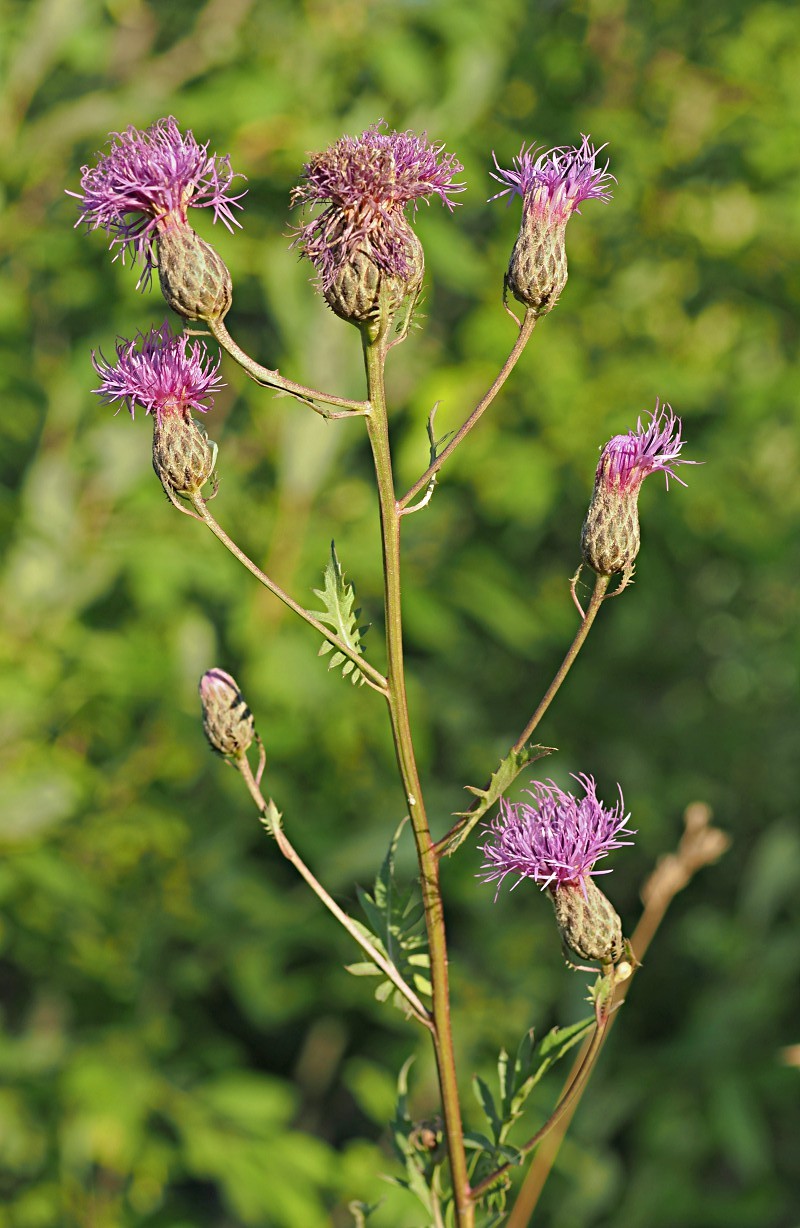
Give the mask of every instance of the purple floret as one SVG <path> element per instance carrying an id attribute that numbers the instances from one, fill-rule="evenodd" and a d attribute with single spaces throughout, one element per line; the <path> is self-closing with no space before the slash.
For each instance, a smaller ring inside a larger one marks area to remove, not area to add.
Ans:
<path id="1" fill-rule="evenodd" d="M 597 471 L 597 480 L 613 483 L 623 489 L 639 486 L 653 472 L 664 472 L 667 488 L 671 477 L 682 485 L 687 485 L 674 471 L 675 464 L 694 464 L 699 463 L 679 457 L 683 444 L 681 437 L 681 422 L 668 404 L 660 406 L 657 398 L 655 411 L 650 414 L 650 422 L 645 426 L 639 417 L 636 429 L 612 438 L 603 449 Z"/>
<path id="2" fill-rule="evenodd" d="M 485 858 L 479 877 L 485 882 L 498 881 L 498 892 L 507 874 L 518 874 L 517 883 L 529 877 L 543 888 L 556 889 L 563 884 L 581 882 L 586 876 L 611 872 L 594 868 L 596 863 L 611 851 L 633 842 L 619 837 L 634 835 L 625 825 L 631 816 L 625 814 L 621 788 L 618 802 L 613 808 L 606 807 L 597 799 L 595 779 L 581 773 L 575 777 L 584 789 L 584 796 L 579 798 L 562 790 L 552 781 L 531 783 L 529 794 L 534 801 L 513 803 L 501 799 L 499 815 L 487 826 L 491 836 L 481 848 Z"/>
<path id="3" fill-rule="evenodd" d="M 542 147 L 524 146 L 514 159 L 512 169 L 502 169 L 493 153 L 496 172 L 490 172 L 493 178 L 505 186 L 489 200 L 508 196 L 508 204 L 517 194 L 522 198 L 525 209 L 545 211 L 556 220 L 566 221 L 573 212 L 579 212 L 578 205 L 586 199 L 611 200 L 611 183 L 616 181 L 608 171 L 608 160 L 604 166 L 597 166 L 597 157 L 606 146 L 595 147 L 584 134 L 579 147 L 558 147 L 542 152 Z"/>
<path id="4" fill-rule="evenodd" d="M 233 213 L 244 193 L 232 195 L 229 188 L 236 175 L 231 169 L 229 156 L 208 155 L 208 143 L 199 146 L 191 130 L 182 135 L 174 118 L 168 116 L 143 131 L 131 126 L 123 132 L 111 134 L 109 153 L 98 155 L 97 166 L 83 166 L 81 174 L 81 192 L 68 192 L 80 201 L 80 212 L 76 225 L 86 223 L 90 230 L 102 229 L 112 236 L 110 245 L 124 262 L 126 251 L 143 262 L 144 268 L 140 284 L 148 282 L 155 264 L 153 245 L 159 229 L 171 223 L 186 223 L 188 206 L 213 208 L 215 221 L 220 220 L 230 230 L 240 224 Z"/>
<path id="5" fill-rule="evenodd" d="M 449 197 L 465 189 L 453 179 L 463 168 L 453 154 L 445 154 L 443 144 L 429 144 L 426 134 L 382 132 L 383 121 L 373 125 L 357 137 L 342 137 L 323 152 L 315 155 L 303 166 L 303 182 L 292 190 L 291 205 L 327 204 L 321 213 L 297 230 L 294 243 L 319 271 L 323 289 L 329 287 L 339 270 L 359 250 L 366 247 L 381 271 L 402 277 L 408 275 L 404 207 L 435 195 L 451 210 L 455 204 Z"/>
<path id="6" fill-rule="evenodd" d="M 160 421 L 168 414 L 187 414 L 193 409 L 205 413 L 213 404 L 213 397 L 224 385 L 219 379 L 220 358 L 215 360 L 209 355 L 202 341 L 195 341 L 188 347 L 184 336 L 172 336 L 166 320 L 160 329 L 152 328 L 148 334 L 139 333 L 132 342 L 121 338 L 116 345 L 117 361 L 113 366 L 100 354 L 99 359 L 92 353 L 93 364 L 101 379 L 100 387 L 94 390 L 107 403 L 119 400 L 127 406 L 133 418 L 137 403 Z"/>

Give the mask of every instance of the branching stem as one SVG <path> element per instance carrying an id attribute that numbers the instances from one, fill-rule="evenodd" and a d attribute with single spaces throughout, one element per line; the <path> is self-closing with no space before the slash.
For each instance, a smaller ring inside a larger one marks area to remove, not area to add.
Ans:
<path id="1" fill-rule="evenodd" d="M 429 1013 L 420 999 L 399 973 L 395 965 L 373 946 L 349 916 L 337 904 L 306 865 L 287 837 L 280 822 L 270 820 L 270 809 L 261 792 L 246 757 L 242 754 L 235 762 L 259 811 L 264 826 L 274 838 L 282 855 L 291 863 L 321 901 L 367 955 L 385 974 L 407 1001 L 415 1018 L 430 1029 L 431 1025 Z"/>
<path id="2" fill-rule="evenodd" d="M 370 686 L 383 695 L 387 695 L 387 679 L 360 654 L 356 652 L 310 612 L 305 609 L 268 576 L 236 545 L 211 514 L 204 499 L 198 494 L 192 499 L 192 503 L 200 517 L 211 531 L 234 556 L 274 595 L 356 665 Z"/>
<path id="3" fill-rule="evenodd" d="M 476 424 L 502 388 L 521 355 L 532 333 L 536 323 L 536 315 L 529 308 L 525 315 L 511 351 L 495 380 L 484 396 L 449 442 L 431 463 L 428 468 L 399 501 L 398 506 L 401 512 L 427 487 L 446 461 Z"/>
<path id="4" fill-rule="evenodd" d="M 430 832 L 413 747 L 406 692 L 403 659 L 400 552 L 400 525 L 402 508 L 395 496 L 388 428 L 384 378 L 386 347 L 384 336 L 372 341 L 362 333 L 371 414 L 366 420 L 378 485 L 383 553 L 388 689 L 387 700 L 398 766 L 406 798 L 417 851 L 431 966 L 433 1037 L 452 1180 L 456 1228 L 474 1228 L 474 1207 L 470 1194 L 451 1025 L 445 924 L 439 878 L 439 866 Z"/>
<path id="5" fill-rule="evenodd" d="M 208 327 L 212 335 L 222 347 L 245 371 L 257 383 L 291 395 L 324 417 L 330 419 L 368 415 L 370 411 L 369 403 L 333 396 L 302 385 L 283 377 L 275 370 L 263 367 L 245 353 L 230 335 L 222 320 L 208 321 Z M 314 402 L 339 407 L 343 412 L 337 413 L 324 410 Z"/>

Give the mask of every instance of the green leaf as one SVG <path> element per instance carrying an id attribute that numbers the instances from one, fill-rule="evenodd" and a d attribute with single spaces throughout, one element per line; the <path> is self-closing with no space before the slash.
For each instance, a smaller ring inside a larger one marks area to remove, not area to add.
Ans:
<path id="1" fill-rule="evenodd" d="M 479 800 L 468 811 L 456 812 L 456 817 L 463 821 L 455 825 L 441 850 L 443 854 L 452 855 L 468 836 L 486 812 L 500 799 L 523 769 L 530 764 L 552 753 L 556 748 L 535 745 L 528 745 L 517 751 L 512 750 L 500 763 L 496 770 L 492 775 L 488 786 L 484 790 L 473 786 L 466 786 L 467 790 L 475 795 Z"/>
<path id="2" fill-rule="evenodd" d="M 342 642 L 356 655 L 362 656 L 362 638 L 368 628 L 358 625 L 359 609 L 354 609 L 355 593 L 353 585 L 346 582 L 335 548 L 335 543 L 331 541 L 331 557 L 324 571 L 324 589 L 312 591 L 324 604 L 324 612 L 313 611 L 318 620 L 331 628 Z M 352 683 L 362 685 L 365 680 L 364 675 L 352 659 L 348 658 L 342 650 L 325 641 L 319 650 L 319 657 L 333 652 L 328 664 L 329 670 L 342 666 L 343 677 L 349 676 Z"/>
<path id="3" fill-rule="evenodd" d="M 375 880 L 371 893 L 357 886 L 358 899 L 368 922 L 367 928 L 358 923 L 361 931 L 392 963 L 406 982 L 412 985 L 418 994 L 423 997 L 431 995 L 431 986 L 428 974 L 430 963 L 423 923 L 423 911 L 415 894 L 410 891 L 400 889 L 395 878 L 394 869 L 397 846 L 404 826 L 408 820 L 404 818 L 395 832 Z M 379 1001 L 390 1000 L 405 1012 L 409 1005 L 389 980 L 384 980 L 375 992 Z M 355 975 L 370 975 L 359 965 L 355 965 Z"/>
<path id="4" fill-rule="evenodd" d="M 555 1027 L 544 1037 L 539 1047 L 539 1054 L 542 1058 L 553 1053 L 551 1061 L 557 1060 L 582 1039 L 595 1024 L 595 1016 L 591 1015 L 573 1024 L 561 1028 Z"/>
<path id="5" fill-rule="evenodd" d="M 503 1123 L 499 1115 L 491 1092 L 484 1079 L 476 1075 L 473 1079 L 473 1089 L 477 1100 L 491 1126 L 495 1145 L 499 1142 Z"/>

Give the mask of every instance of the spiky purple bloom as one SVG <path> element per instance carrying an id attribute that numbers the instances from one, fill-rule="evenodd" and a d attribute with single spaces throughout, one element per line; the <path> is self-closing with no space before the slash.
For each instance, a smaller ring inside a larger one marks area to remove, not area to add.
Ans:
<path id="1" fill-rule="evenodd" d="M 602 166 L 597 165 L 597 157 L 606 146 L 594 147 L 587 136 L 582 134 L 582 144 L 576 147 L 556 147 L 541 153 L 541 147 L 523 146 L 519 155 L 513 158 L 513 168 L 503 170 L 493 153 L 496 172 L 490 172 L 493 178 L 505 186 L 489 200 L 508 196 L 508 204 L 516 194 L 521 197 L 525 211 L 546 215 L 553 223 L 565 222 L 584 200 L 595 199 L 606 201 L 611 199 L 611 183 L 616 181 L 608 172 L 608 161 Z"/>
<path id="2" fill-rule="evenodd" d="M 144 268 L 139 285 L 147 285 L 156 264 L 153 247 L 157 234 L 175 225 L 187 225 L 187 207 L 211 207 L 214 212 L 214 221 L 221 220 L 230 231 L 240 224 L 233 213 L 244 193 L 233 195 L 230 190 L 232 181 L 237 175 L 231 170 L 230 158 L 208 154 L 208 143 L 199 145 L 190 129 L 183 135 L 172 116 L 159 120 L 143 131 L 131 125 L 123 133 L 111 133 L 109 153 L 99 154 L 96 166 L 83 166 L 81 172 L 81 192 L 68 192 L 80 201 L 80 213 L 76 226 L 85 222 L 90 230 L 102 229 L 112 236 L 110 246 L 124 262 L 126 253 L 142 261 Z"/>
<path id="3" fill-rule="evenodd" d="M 595 778 L 581 774 L 574 777 L 584 789 L 584 796 L 579 798 L 562 790 L 552 781 L 531 783 L 530 795 L 532 802 L 511 803 L 501 799 L 499 815 L 487 826 L 492 835 L 481 848 L 485 858 L 479 877 L 485 882 L 498 881 L 498 890 L 508 874 L 518 875 L 517 883 L 526 877 L 552 891 L 568 884 L 582 884 L 588 876 L 611 872 L 595 869 L 596 863 L 611 851 L 633 842 L 620 837 L 634 835 L 625 825 L 631 816 L 625 814 L 621 788 L 618 803 L 609 809 L 597 799 Z"/>
<path id="4" fill-rule="evenodd" d="M 655 409 L 650 415 L 650 422 L 644 425 L 640 416 L 635 430 L 613 437 L 603 448 L 597 470 L 596 479 L 625 491 L 638 490 L 645 478 L 654 472 L 664 472 L 667 489 L 670 477 L 682 485 L 687 485 L 673 470 L 676 464 L 697 464 L 680 456 L 683 445 L 681 421 L 666 402 L 662 407 L 657 398 Z"/>
<path id="5" fill-rule="evenodd" d="M 313 156 L 303 167 L 301 184 L 292 190 L 291 205 L 326 205 L 322 212 L 297 230 L 294 243 L 319 272 L 321 288 L 327 291 L 343 266 L 365 248 L 381 272 L 404 279 L 410 274 L 405 209 L 409 204 L 416 208 L 418 201 L 436 195 L 451 210 L 455 204 L 449 197 L 465 189 L 453 179 L 464 169 L 454 155 L 444 153 L 444 145 L 429 142 L 425 133 L 381 131 L 385 124 L 381 120 L 356 137 L 342 137 L 323 152 Z"/>
<path id="6" fill-rule="evenodd" d="M 92 354 L 92 362 L 101 379 L 100 387 L 94 390 L 107 403 L 119 400 L 127 406 L 133 418 L 137 403 L 160 423 L 165 417 L 176 415 L 187 418 L 192 409 L 205 413 L 211 405 L 205 403 L 225 385 L 219 379 L 220 360 L 211 358 L 202 341 L 195 341 L 188 345 L 185 336 L 171 334 L 169 324 L 166 320 L 160 329 L 153 328 L 146 334 L 140 332 L 132 342 L 121 338 L 116 345 L 117 360 L 115 364 L 109 363 L 101 353 L 99 358 Z"/>

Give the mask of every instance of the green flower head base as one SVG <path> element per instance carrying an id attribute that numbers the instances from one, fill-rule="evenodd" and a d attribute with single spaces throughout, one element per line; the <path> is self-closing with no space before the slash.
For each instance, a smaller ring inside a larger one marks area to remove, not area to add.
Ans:
<path id="1" fill-rule="evenodd" d="M 138 284 L 146 288 L 158 261 L 153 247 L 158 236 L 177 226 L 187 226 L 187 207 L 209 207 L 230 231 L 239 224 L 233 212 L 244 193 L 231 194 L 231 182 L 237 177 L 231 169 L 229 158 L 208 154 L 208 144 L 199 145 L 190 129 L 183 135 L 173 117 L 167 117 L 142 130 L 132 126 L 121 133 L 111 133 L 109 152 L 98 155 L 96 165 L 81 168 L 81 192 L 68 192 L 81 203 L 77 226 L 85 222 L 90 230 L 102 229 L 111 236 L 111 247 L 124 263 L 126 252 L 145 266 Z"/>
<path id="2" fill-rule="evenodd" d="M 188 417 L 192 410 L 206 412 L 213 404 L 213 397 L 224 385 L 219 379 L 219 358 L 215 361 L 208 353 L 202 341 L 194 341 L 189 346 L 184 336 L 171 334 L 167 321 L 159 329 L 153 328 L 146 334 L 140 333 L 132 342 L 121 338 L 116 345 L 117 363 L 110 363 L 101 355 L 92 354 L 93 365 L 101 378 L 100 386 L 94 390 L 106 404 L 119 400 L 129 408 L 132 418 L 137 404 L 160 423 L 168 416 Z"/>
<path id="3" fill-rule="evenodd" d="M 625 826 L 630 816 L 625 814 L 621 788 L 618 803 L 609 809 L 597 799 L 595 780 L 582 773 L 574 777 L 583 788 L 584 796 L 578 797 L 562 790 L 552 782 L 532 782 L 528 792 L 532 801 L 513 803 L 501 799 L 499 815 L 488 825 L 489 837 L 481 847 L 485 859 L 479 875 L 483 882 L 498 882 L 497 892 L 508 874 L 517 876 L 515 886 L 524 879 L 530 879 L 542 889 L 556 890 L 565 885 L 583 884 L 589 876 L 608 872 L 594 867 L 613 850 L 633 842 L 623 838 L 635 834 Z"/>

